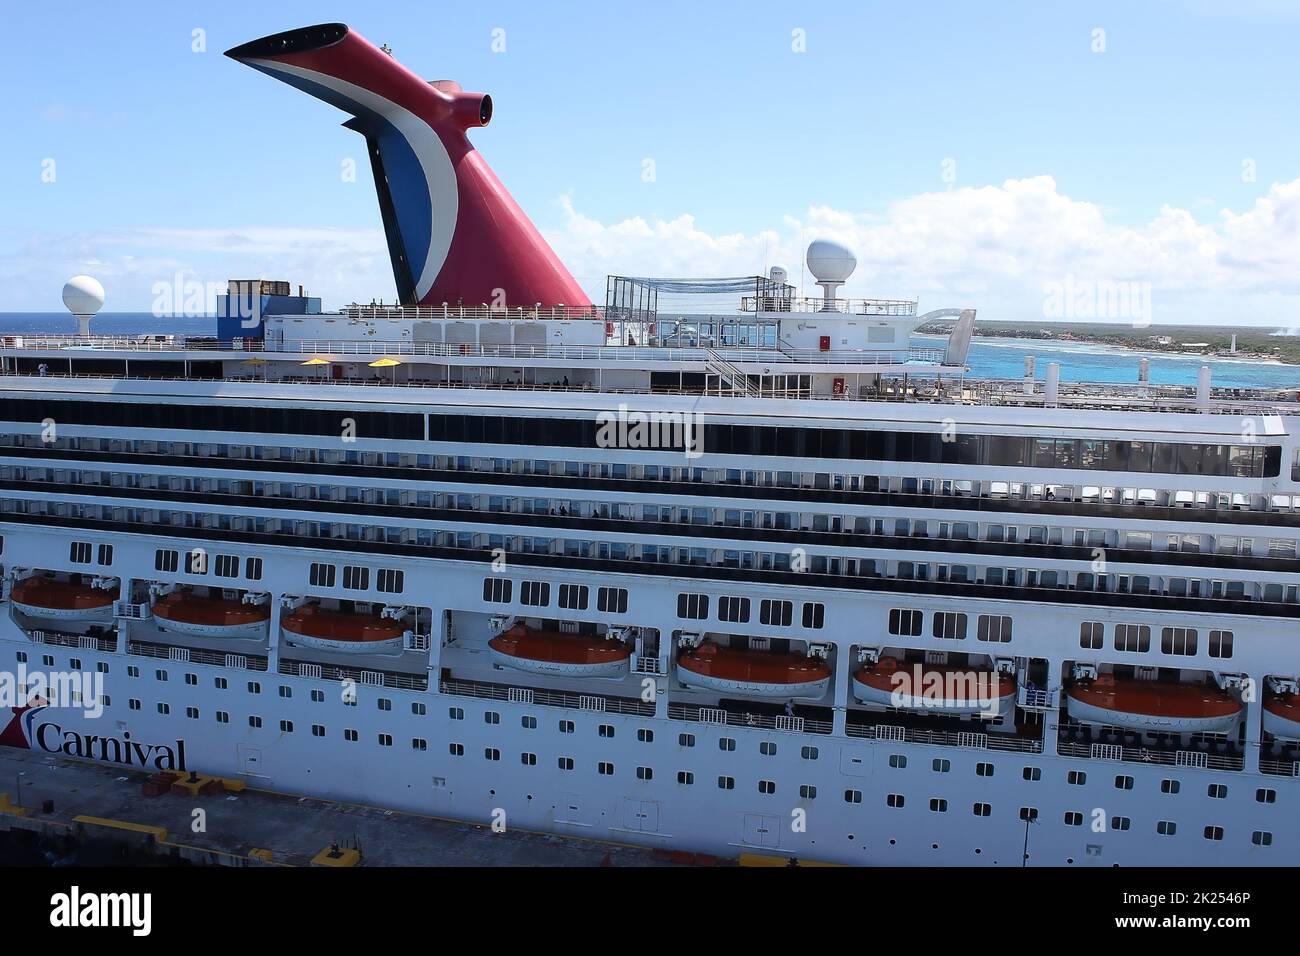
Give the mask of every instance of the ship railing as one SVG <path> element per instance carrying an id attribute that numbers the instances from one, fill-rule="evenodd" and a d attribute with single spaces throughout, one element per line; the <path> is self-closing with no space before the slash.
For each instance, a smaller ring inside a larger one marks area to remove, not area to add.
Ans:
<path id="1" fill-rule="evenodd" d="M 1300 760 L 1270 759 L 1260 759 L 1260 769 L 1262 773 L 1284 776 L 1300 777 Z"/>
<path id="2" fill-rule="evenodd" d="M 35 643 L 106 652 L 114 652 L 117 648 L 117 640 L 116 636 L 110 638 L 42 629 L 30 631 L 31 640 Z"/>
<path id="3" fill-rule="evenodd" d="M 591 697 L 601 700 L 603 712 L 637 716 L 654 717 L 656 705 L 635 699 L 599 695 L 581 694 L 532 688 L 518 688 L 508 685 L 460 679 L 440 680 L 438 687 L 441 693 L 457 696 L 510 701 L 512 691 L 524 690 L 531 691 L 532 703 L 543 706 L 550 706 L 578 710 L 593 710 L 598 708 L 589 705 Z"/>
<path id="4" fill-rule="evenodd" d="M 1017 706 L 1023 710 L 1029 712 L 1047 713 L 1056 710 L 1055 695 L 1046 689 L 1031 688 L 1021 685 L 1018 691 Z"/>
<path id="5" fill-rule="evenodd" d="M 961 731 L 948 731 L 913 728 L 892 724 L 864 724 L 850 721 L 846 726 L 847 735 L 854 737 L 916 744 L 1023 753 L 1043 753 L 1043 741 L 1007 734 Z"/>
<path id="6" fill-rule="evenodd" d="M 828 300 L 821 297 L 798 297 L 746 296 L 741 299 L 741 312 L 794 312 L 798 313 L 835 312 L 845 314 L 875 316 L 916 316 L 919 300 L 867 299 L 845 299 L 837 298 Z"/>
<path id="7" fill-rule="evenodd" d="M 808 352 L 809 358 L 795 360 L 810 363 L 819 362 L 861 372 L 878 367 L 891 368 L 893 375 L 909 374 L 905 388 L 902 378 L 885 379 L 877 386 L 847 384 L 843 394 L 814 394 L 806 388 L 762 389 L 756 398 L 885 401 L 918 404 L 1043 407 L 1042 394 L 1025 395 L 1014 382 L 965 379 L 959 384 L 950 378 L 937 386 L 932 376 L 942 374 L 952 376 L 963 371 L 960 367 L 943 366 L 941 350 L 911 349 L 906 359 L 899 354 L 866 352 L 840 353 Z M 1122 410 L 1176 414 L 1207 413 L 1240 417 L 1295 415 L 1300 389 L 1256 390 L 1243 397 L 1216 393 L 1205 410 L 1192 398 L 1151 394 L 1145 397 L 1092 392 L 1061 396 L 1058 407 L 1097 410 Z M 493 389 L 566 393 L 700 395 L 701 389 L 607 387 L 588 384 L 488 382 L 468 383 L 415 378 L 394 380 L 389 376 L 331 378 L 308 374 L 266 378 L 252 371 L 247 375 L 229 375 L 215 381 L 276 384 L 447 389 Z M 174 382 L 210 381 L 182 375 L 150 375 L 111 373 L 60 372 L 56 363 L 48 377 L 59 380 Z M 668 354 L 678 350 L 652 349 L 660 359 L 706 364 L 705 350 L 695 350 L 688 356 Z M 614 347 L 615 358 L 636 358 L 625 354 L 631 350 Z M 760 351 L 740 361 L 762 362 Z M 387 354 L 378 349 L 370 355 Z M 777 363 L 791 356 L 773 359 Z M 22 378 L 36 377 L 24 372 Z"/>
<path id="8" fill-rule="evenodd" d="M 350 681 L 354 684 L 409 690 L 424 691 L 429 687 L 427 675 L 383 670 L 379 671 L 366 669 L 281 658 L 277 669 L 280 674 L 333 682 Z"/>
<path id="9" fill-rule="evenodd" d="M 1092 744 L 1070 741 L 1061 741 L 1058 745 L 1058 754 L 1065 756 L 1121 762 L 1142 763 L 1215 770 L 1241 771 L 1244 767 L 1244 756 L 1240 754 L 1218 754 L 1201 751 L 1174 750 L 1142 747 L 1131 747 L 1114 744 Z"/>
<path id="10" fill-rule="evenodd" d="M 594 305 L 572 306 L 561 304 L 553 306 L 512 306 L 483 303 L 475 305 L 453 305 L 446 303 L 439 305 L 385 305 L 353 303 L 339 310 L 345 317 L 356 319 L 440 320 L 605 320 L 605 309 Z"/>
<path id="11" fill-rule="evenodd" d="M 728 707 L 707 707 L 678 703 L 669 703 L 668 718 L 673 719 L 802 733 L 831 734 L 834 726 L 828 721 L 796 717 L 792 722 L 791 715 L 779 715 L 759 714 L 741 711 Z"/>
<path id="12" fill-rule="evenodd" d="M 251 361 L 294 361 L 299 357 L 321 358 L 331 356 L 345 362 L 347 356 L 527 360 L 560 360 L 588 363 L 651 362 L 681 362 L 705 364 L 714 359 L 765 366 L 786 363 L 903 367 L 910 363 L 940 364 L 944 354 L 942 349 L 914 347 L 874 350 L 839 350 L 797 349 L 767 345 L 558 345 L 546 344 L 426 342 L 406 340 L 292 339 L 277 341 L 237 340 L 226 342 L 203 338 L 178 336 L 172 341 L 162 342 L 131 336 L 21 336 L 21 344 L 7 343 L 0 337 L 0 350 L 85 349 L 92 351 L 199 353 L 203 352 L 227 353 L 231 357 L 252 353 Z M 50 376 L 78 378 L 84 375 L 68 374 L 55 366 L 48 368 Z M 328 375 L 303 374 L 305 380 L 328 381 Z M 95 378 L 120 378 L 125 376 L 112 373 L 86 375 Z M 375 377 L 391 384 L 394 375 L 377 373 Z"/>
<path id="13" fill-rule="evenodd" d="M 134 640 L 127 640 L 127 654 L 163 660 L 174 660 L 173 651 L 182 651 L 187 653 L 186 662 L 190 663 L 227 668 L 232 666 L 231 661 L 232 655 L 222 652 L 196 648 L 185 648 L 181 646 Z M 245 669 L 255 671 L 266 671 L 268 667 L 268 660 L 266 656 L 242 655 L 245 662 Z"/>
<path id="14" fill-rule="evenodd" d="M 630 663 L 630 669 L 632 673 L 648 675 L 658 675 L 663 673 L 660 663 L 659 658 L 633 654 Z"/>
<path id="15" fill-rule="evenodd" d="M 138 603 L 126 601 L 116 601 L 113 606 L 115 618 L 134 620 L 146 620 L 152 616 L 151 606 L 147 603 Z"/>

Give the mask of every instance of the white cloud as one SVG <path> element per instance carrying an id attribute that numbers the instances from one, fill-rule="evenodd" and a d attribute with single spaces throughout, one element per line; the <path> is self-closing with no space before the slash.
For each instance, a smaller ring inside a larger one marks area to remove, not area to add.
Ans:
<path id="1" fill-rule="evenodd" d="M 151 311 L 155 282 L 174 283 L 178 274 L 187 282 L 224 284 L 228 278 L 278 278 L 305 285 L 309 294 L 323 297 L 328 307 L 378 296 L 393 298 L 393 279 L 383 234 L 380 228 L 359 230 L 253 227 L 236 229 L 187 229 L 159 228 L 0 238 L 0 280 L 6 292 L 0 308 L 6 311 L 62 311 L 61 290 L 66 278 L 82 271 L 100 278 L 107 292 L 105 312 Z"/>
<path id="2" fill-rule="evenodd" d="M 1297 325 L 1300 318 L 1300 181 L 1274 185 L 1245 212 L 1222 211 L 1214 222 L 1199 222 L 1190 211 L 1166 206 L 1149 222 L 1138 227 L 1111 223 L 1098 205 L 1063 195 L 1049 175 L 913 196 L 895 202 L 881 215 L 864 215 L 826 207 L 812 207 L 801 217 L 786 216 L 780 227 L 750 235 L 712 235 L 686 214 L 670 221 L 635 218 L 606 226 L 580 213 L 567 196 L 561 200 L 565 223 L 547 235 L 560 256 L 593 294 L 601 294 L 606 270 L 631 275 L 747 275 L 771 265 L 785 265 L 794 281 L 800 280 L 803 250 L 814 237 L 845 242 L 857 255 L 860 266 L 841 294 L 850 296 L 921 297 L 923 308 L 974 307 L 986 318 L 1025 320 L 1042 318 L 1046 289 L 1072 278 L 1075 283 L 1150 283 L 1153 321 Z M 817 294 L 811 276 L 804 277 L 806 292 Z"/>
<path id="3" fill-rule="evenodd" d="M 568 196 L 559 198 L 560 223 L 545 234 L 597 303 L 603 301 L 605 274 L 680 276 L 752 275 L 779 263 L 799 282 L 805 244 L 818 237 L 842 241 L 856 252 L 860 265 L 842 295 L 922 298 L 922 308 L 975 307 L 984 319 L 1041 320 L 1047 288 L 1068 281 L 1149 283 L 1153 321 L 1296 326 L 1300 318 L 1300 180 L 1274 185 L 1243 212 L 1226 210 L 1204 222 L 1187 210 L 1167 206 L 1148 222 L 1137 226 L 1114 223 L 1098 205 L 1062 195 L 1052 177 L 1041 176 L 993 185 L 922 194 L 896 201 L 881 214 L 867 215 L 822 206 L 775 220 L 773 227 L 750 234 L 708 231 L 689 213 L 668 220 L 634 217 L 607 224 L 584 214 Z M 223 284 L 228 277 L 282 278 L 305 285 L 329 307 L 394 294 L 383 231 L 249 227 L 234 229 L 142 229 L 62 235 L 0 235 L 0 281 L 7 292 L 0 307 L 7 310 L 60 310 L 59 292 L 66 277 L 85 270 L 101 278 L 109 292 L 108 311 L 149 310 L 153 284 L 176 276 Z M 807 292 L 815 294 L 811 276 L 804 277 Z"/>

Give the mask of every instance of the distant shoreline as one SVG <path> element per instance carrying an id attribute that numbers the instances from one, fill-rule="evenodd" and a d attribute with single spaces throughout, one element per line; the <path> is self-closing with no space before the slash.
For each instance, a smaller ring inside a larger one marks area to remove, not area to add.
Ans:
<path id="1" fill-rule="evenodd" d="M 1099 346 L 1124 352 L 1194 359 L 1207 359 L 1275 365 L 1300 365 L 1300 336 L 1275 335 L 1271 329 L 1241 329 L 1236 332 L 1236 351 L 1232 350 L 1232 332 L 1194 327 L 1152 327 L 1120 330 L 1097 325 L 1063 324 L 1055 327 L 1025 326 L 1013 323 L 977 323 L 973 338 L 978 339 L 1005 339 Z M 916 330 L 921 334 L 946 334 L 953 326 L 951 321 L 930 322 Z"/>

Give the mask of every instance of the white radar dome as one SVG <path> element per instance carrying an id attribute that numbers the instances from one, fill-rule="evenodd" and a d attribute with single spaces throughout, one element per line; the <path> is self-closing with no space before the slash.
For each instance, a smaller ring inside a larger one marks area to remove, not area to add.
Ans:
<path id="1" fill-rule="evenodd" d="M 62 296 L 64 304 L 77 319 L 79 335 L 89 336 L 90 320 L 104 304 L 105 298 L 104 288 L 98 280 L 88 275 L 79 275 L 68 280 L 64 287 Z"/>
<path id="2" fill-rule="evenodd" d="M 856 268 L 857 262 L 852 252 L 844 246 L 827 240 L 816 240 L 809 245 L 806 256 L 807 267 L 819 283 L 844 283 Z"/>
<path id="3" fill-rule="evenodd" d="M 64 287 L 62 295 L 65 306 L 76 316 L 92 316 L 103 306 L 105 299 L 105 291 L 100 282 L 91 276 L 79 275 L 68 280 Z"/>

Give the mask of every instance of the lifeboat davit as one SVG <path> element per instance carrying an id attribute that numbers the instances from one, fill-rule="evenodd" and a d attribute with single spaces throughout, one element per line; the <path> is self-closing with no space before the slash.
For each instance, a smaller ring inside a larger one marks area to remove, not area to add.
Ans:
<path id="1" fill-rule="evenodd" d="M 503 666 L 532 673 L 579 678 L 612 678 L 627 674 L 631 648 L 623 642 L 592 635 L 582 635 L 544 631 L 517 624 L 488 642 L 493 659 Z"/>
<path id="2" fill-rule="evenodd" d="M 883 657 L 873 667 L 857 670 L 853 680 L 854 697 L 861 703 L 923 713 L 933 713 L 945 716 L 997 718 L 1010 716 L 1014 706 L 1016 683 L 1014 678 L 989 668 L 956 667 L 915 663 L 910 665 L 893 657 Z"/>
<path id="3" fill-rule="evenodd" d="M 1278 740 L 1293 742 L 1300 742 L 1300 695 L 1286 694 L 1267 695 L 1263 704 L 1262 729 Z"/>
<path id="4" fill-rule="evenodd" d="M 820 698 L 825 695 L 832 674 L 826 662 L 800 654 L 733 649 L 707 641 L 694 648 L 683 651 L 677 660 L 679 678 L 686 685 L 720 692 L 770 698 Z"/>
<path id="5" fill-rule="evenodd" d="M 282 619 L 281 627 L 284 638 L 293 644 L 314 649 L 357 654 L 385 654 L 396 653 L 402 650 L 405 627 L 401 622 L 373 615 L 326 609 L 313 605 L 305 605 L 296 609 Z"/>
<path id="6" fill-rule="evenodd" d="M 1067 711 L 1071 718 L 1082 723 L 1146 732 L 1207 733 L 1227 733 L 1233 728 L 1242 711 L 1242 705 L 1230 695 L 1214 686 L 1200 683 L 1175 683 L 1117 678 L 1110 674 L 1103 674 L 1092 680 L 1076 683 L 1067 692 Z"/>
<path id="7" fill-rule="evenodd" d="M 259 639 L 265 636 L 271 613 L 269 606 L 249 604 L 237 600 L 197 596 L 188 592 L 176 591 L 165 595 L 154 604 L 152 610 L 157 625 L 161 630 L 184 635 L 217 638 Z"/>
<path id="8" fill-rule="evenodd" d="M 115 594 L 112 590 L 97 589 L 87 585 L 41 577 L 30 577 L 16 584 L 11 591 L 11 600 L 14 608 L 29 617 L 68 622 L 99 622 L 112 620 Z"/>

